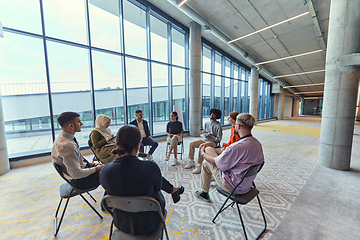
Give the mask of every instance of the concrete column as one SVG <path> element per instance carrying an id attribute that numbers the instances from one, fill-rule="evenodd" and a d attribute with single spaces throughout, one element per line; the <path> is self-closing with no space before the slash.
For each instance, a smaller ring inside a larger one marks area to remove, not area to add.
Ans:
<path id="1" fill-rule="evenodd" d="M 292 117 L 298 117 L 299 115 L 299 98 L 293 98 L 293 104 L 292 109 L 293 107 L 292 112 Z"/>
<path id="2" fill-rule="evenodd" d="M 278 101 L 277 112 L 277 116 L 278 120 L 282 120 L 283 119 L 284 111 L 284 107 L 285 95 L 282 89 L 280 89 L 280 93 L 278 95 Z"/>
<path id="3" fill-rule="evenodd" d="M 249 95 L 250 99 L 249 108 L 249 112 L 257 121 L 257 115 L 258 97 L 258 91 L 259 73 L 258 68 L 254 66 L 252 67 L 251 68 L 251 75 L 249 85 Z"/>
<path id="4" fill-rule="evenodd" d="M 0 92 L 0 176 L 10 171 L 10 166 L 8 156 L 7 145 L 6 140 L 5 127 L 3 111 L 2 105 L 1 94 Z"/>
<path id="5" fill-rule="evenodd" d="M 360 52 L 360 0 L 332 0 L 331 2 L 326 63 L 325 83 L 323 109 L 319 150 L 319 163 L 329 168 L 341 170 L 350 170 L 351 153 L 356 105 L 358 86 L 360 77 L 359 60 L 348 58 Z"/>
<path id="6" fill-rule="evenodd" d="M 190 45 L 189 43 L 190 51 L 190 72 L 189 95 L 190 99 L 189 106 L 190 110 L 189 117 L 189 122 L 190 136 L 200 136 L 201 110 L 201 26 L 195 22 L 190 23 Z"/>

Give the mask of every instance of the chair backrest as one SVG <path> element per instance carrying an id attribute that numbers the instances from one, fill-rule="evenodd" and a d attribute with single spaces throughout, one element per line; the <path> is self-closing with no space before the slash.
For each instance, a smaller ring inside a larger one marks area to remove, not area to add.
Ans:
<path id="1" fill-rule="evenodd" d="M 90 139 L 89 138 L 88 143 L 89 147 L 94 155 L 93 161 L 100 161 L 95 152 L 93 149 L 93 145 Z"/>
<path id="2" fill-rule="evenodd" d="M 160 205 L 158 201 L 151 197 L 145 196 L 132 196 L 134 197 L 126 196 L 121 196 L 107 195 L 105 196 L 104 196 L 101 202 L 102 206 L 112 214 L 112 212 L 109 208 L 114 208 L 127 212 L 133 212 L 131 213 L 140 212 L 158 212 L 161 217 L 164 223 L 164 218 Z"/>
<path id="3" fill-rule="evenodd" d="M 254 175 L 259 172 L 262 168 L 265 162 L 264 160 L 264 162 L 260 164 L 254 165 L 250 167 L 246 170 L 238 184 L 235 186 L 231 192 L 232 195 L 234 192 L 243 181 L 246 178 Z"/>
<path id="4" fill-rule="evenodd" d="M 66 179 L 64 175 L 66 174 L 66 169 L 65 167 L 55 163 L 54 161 L 53 164 L 53 165 L 56 170 L 61 177 L 68 183 L 70 184 L 70 181 L 67 179 Z"/>

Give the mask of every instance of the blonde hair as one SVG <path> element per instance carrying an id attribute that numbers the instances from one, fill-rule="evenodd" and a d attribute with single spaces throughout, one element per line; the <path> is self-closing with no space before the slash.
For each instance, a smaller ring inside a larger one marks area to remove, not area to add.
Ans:
<path id="1" fill-rule="evenodd" d="M 246 127 L 250 130 L 252 129 L 255 123 L 255 119 L 254 118 L 251 114 L 245 113 L 241 113 L 236 117 L 238 118 L 236 118 L 238 122 L 240 122 L 244 123 Z"/>

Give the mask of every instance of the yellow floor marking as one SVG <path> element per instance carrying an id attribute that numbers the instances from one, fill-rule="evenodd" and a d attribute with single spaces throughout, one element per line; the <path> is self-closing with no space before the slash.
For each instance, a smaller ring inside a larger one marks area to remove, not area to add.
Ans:
<path id="1" fill-rule="evenodd" d="M 301 126 L 291 125 L 275 124 L 271 124 L 268 123 L 266 124 L 257 125 L 252 129 L 256 130 L 282 133 L 299 135 L 315 137 L 320 137 L 320 127 L 313 127 Z"/>

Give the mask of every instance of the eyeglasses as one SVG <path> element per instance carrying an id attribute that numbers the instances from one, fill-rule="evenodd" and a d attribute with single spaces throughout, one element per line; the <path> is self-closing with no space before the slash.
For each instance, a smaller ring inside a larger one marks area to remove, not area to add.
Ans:
<path id="1" fill-rule="evenodd" d="M 174 116 L 176 115 L 171 114 L 170 117 Z"/>

